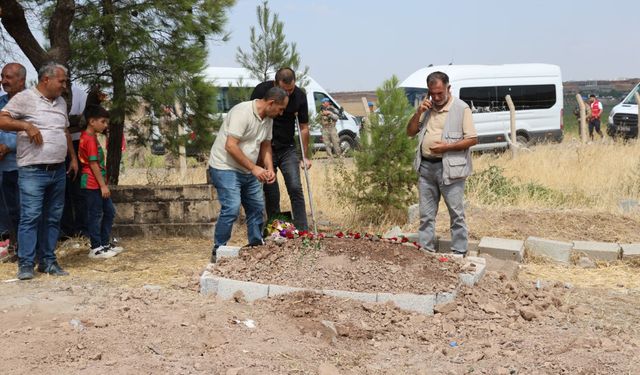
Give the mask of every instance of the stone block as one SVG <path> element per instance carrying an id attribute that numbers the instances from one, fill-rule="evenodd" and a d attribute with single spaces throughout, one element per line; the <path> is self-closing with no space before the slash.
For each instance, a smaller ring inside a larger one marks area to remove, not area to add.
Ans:
<path id="1" fill-rule="evenodd" d="M 524 254 L 524 241 L 489 237 L 483 237 L 478 246 L 478 254 L 488 254 L 496 258 L 509 260 L 522 261 Z"/>
<path id="2" fill-rule="evenodd" d="M 632 244 L 620 244 L 622 251 L 622 257 L 623 259 L 636 258 L 640 258 L 640 243 L 636 243 Z"/>
<path id="3" fill-rule="evenodd" d="M 407 215 L 408 213 L 407 219 L 408 219 L 407 223 L 410 224 L 419 222 L 420 217 L 419 210 L 419 204 L 414 204 L 410 206 L 409 205 Z"/>
<path id="4" fill-rule="evenodd" d="M 382 235 L 382 238 L 388 239 L 392 238 L 396 238 L 400 237 L 403 233 L 400 227 L 398 226 L 396 226 L 394 227 Z"/>
<path id="5" fill-rule="evenodd" d="M 413 243 L 414 242 L 418 243 L 419 239 L 419 234 L 417 233 L 403 233 L 402 235 L 408 239 L 408 241 Z"/>
<path id="6" fill-rule="evenodd" d="M 156 223 L 165 223 L 169 222 L 169 207 L 168 202 L 153 202 L 139 201 L 135 203 L 135 223 L 143 223 L 147 224 Z"/>
<path id="7" fill-rule="evenodd" d="M 127 203 L 119 203 L 114 205 L 115 210 L 116 214 L 114 221 L 116 223 L 133 223 L 135 219 L 135 208 L 133 204 Z"/>
<path id="8" fill-rule="evenodd" d="M 461 283 L 467 286 L 472 286 L 478 283 L 485 273 L 487 268 L 486 264 L 473 262 L 475 265 L 474 271 L 459 274 L 459 276 Z"/>
<path id="9" fill-rule="evenodd" d="M 220 258 L 238 257 L 239 255 L 240 247 L 232 246 L 221 246 L 217 249 L 216 254 L 217 260 L 222 259 Z"/>
<path id="10" fill-rule="evenodd" d="M 535 237 L 529 237 L 525 242 L 525 248 L 528 253 L 537 256 L 542 256 L 550 259 L 556 262 L 567 264 L 570 262 L 570 257 L 573 246 L 573 244 L 569 242 L 564 242 Z"/>
<path id="11" fill-rule="evenodd" d="M 232 298 L 238 291 L 242 292 L 246 301 L 251 302 L 259 299 L 268 297 L 269 285 L 252 282 L 234 280 L 220 277 L 217 280 L 217 295 L 219 298 L 227 300 Z"/>
<path id="12" fill-rule="evenodd" d="M 216 200 L 215 190 L 212 185 L 204 184 L 198 185 L 187 185 L 183 186 L 183 196 L 185 200 L 189 201 L 193 200 L 195 201 L 208 200 Z"/>
<path id="13" fill-rule="evenodd" d="M 173 223 L 157 224 L 159 223 L 147 224 L 134 223 L 132 224 L 115 224 L 112 229 L 112 234 L 116 237 L 144 237 L 173 236 L 184 237 L 213 238 L 215 223 Z"/>
<path id="14" fill-rule="evenodd" d="M 620 259 L 621 255 L 621 250 L 620 246 L 616 243 L 597 242 L 589 241 L 573 241 L 573 251 L 583 253 L 591 258 L 601 260 L 611 261 Z"/>
<path id="15" fill-rule="evenodd" d="M 436 295 L 424 295 L 404 293 L 405 294 L 377 293 L 377 302 L 382 303 L 390 301 L 394 303 L 399 308 L 405 310 L 412 311 L 428 315 L 434 315 L 434 307 L 436 300 Z"/>
<path id="16" fill-rule="evenodd" d="M 271 284 L 273 285 L 269 285 L 268 297 L 274 297 L 280 295 L 296 292 L 310 290 L 308 289 L 304 289 L 304 288 L 285 286 L 279 285 L 275 285 Z"/>
<path id="17" fill-rule="evenodd" d="M 189 222 L 210 222 L 218 216 L 218 204 L 214 201 L 208 201 L 204 200 L 202 201 L 186 201 L 184 209 L 185 211 L 185 220 Z"/>
<path id="18" fill-rule="evenodd" d="M 437 246 L 436 251 L 439 253 L 449 253 L 452 251 L 451 248 L 451 239 L 449 238 L 438 238 L 437 241 Z M 472 251 L 477 251 L 478 246 L 479 242 L 470 240 L 469 239 L 467 249 L 467 253 L 471 252 Z"/>
<path id="19" fill-rule="evenodd" d="M 336 290 L 322 290 L 322 293 L 326 295 L 335 297 L 348 299 L 374 303 L 377 301 L 377 297 L 376 293 L 370 293 L 350 291 Z"/>
<path id="20" fill-rule="evenodd" d="M 168 210 L 169 218 L 168 222 L 176 223 L 185 221 L 185 209 L 183 201 L 177 200 L 179 201 L 175 201 L 169 202 Z"/>
<path id="21" fill-rule="evenodd" d="M 200 278 L 200 293 L 204 295 L 209 295 L 216 294 L 218 289 L 218 277 L 214 276 L 209 270 L 205 270 Z"/>
<path id="22" fill-rule="evenodd" d="M 439 292 L 436 294 L 436 298 L 435 303 L 437 305 L 449 303 L 454 301 L 457 295 L 457 287 L 455 290 L 448 292 Z"/>
<path id="23" fill-rule="evenodd" d="M 154 186 L 150 192 L 149 196 L 153 196 L 155 201 L 177 201 L 184 200 L 183 186 L 178 186 L 173 185 L 169 186 Z"/>

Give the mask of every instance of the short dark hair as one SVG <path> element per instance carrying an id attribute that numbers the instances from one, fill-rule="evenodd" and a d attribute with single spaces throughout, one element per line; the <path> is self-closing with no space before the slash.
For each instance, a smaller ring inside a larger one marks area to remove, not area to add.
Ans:
<path id="1" fill-rule="evenodd" d="M 594 94 L 592 94 L 588 97 L 591 97 L 596 98 L 596 95 Z"/>
<path id="2" fill-rule="evenodd" d="M 295 73 L 292 68 L 287 67 L 285 67 L 278 70 L 275 75 L 275 83 L 282 82 L 286 84 L 290 84 L 295 81 Z"/>
<path id="3" fill-rule="evenodd" d="M 273 100 L 277 103 L 281 103 L 288 97 L 288 93 L 283 89 L 279 87 L 275 86 L 269 89 L 265 94 L 263 99 L 267 101 L 272 100 Z"/>
<path id="4" fill-rule="evenodd" d="M 103 107 L 99 105 L 88 105 L 85 109 L 84 114 L 86 122 L 88 123 L 90 119 L 94 119 L 107 118 L 107 120 L 110 116 L 109 112 Z"/>
<path id="5" fill-rule="evenodd" d="M 448 75 L 443 72 L 439 71 L 437 71 L 430 73 L 427 77 L 427 86 L 428 86 L 438 81 L 442 82 L 445 86 L 449 84 L 449 79 Z"/>

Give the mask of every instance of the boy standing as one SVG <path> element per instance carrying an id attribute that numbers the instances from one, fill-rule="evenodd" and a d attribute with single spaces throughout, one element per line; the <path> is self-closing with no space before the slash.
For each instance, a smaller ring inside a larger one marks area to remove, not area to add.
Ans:
<path id="1" fill-rule="evenodd" d="M 110 258 L 121 252 L 124 248 L 111 244 L 110 239 L 112 226 L 115 215 L 115 211 L 107 184 L 104 152 L 97 139 L 97 134 L 102 133 L 108 128 L 109 111 L 100 106 L 92 105 L 85 108 L 85 115 L 87 126 L 86 130 L 81 133 L 79 148 L 79 158 L 81 165 L 81 177 L 80 185 L 84 194 L 88 211 L 87 224 L 91 245 L 89 258 Z"/>

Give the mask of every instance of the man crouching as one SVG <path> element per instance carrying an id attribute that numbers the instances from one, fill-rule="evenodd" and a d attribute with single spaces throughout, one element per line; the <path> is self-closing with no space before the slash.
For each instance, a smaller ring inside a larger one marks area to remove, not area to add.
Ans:
<path id="1" fill-rule="evenodd" d="M 273 167 L 271 143 L 272 135 L 273 118 L 282 114 L 288 103 L 288 93 L 279 87 L 271 87 L 263 98 L 240 103 L 232 108 L 227 115 L 211 149 L 208 171 L 212 182 L 216 189 L 221 208 L 215 227 L 213 248 L 210 262 L 215 263 L 217 248 L 226 245 L 231 236 L 233 224 L 238 217 L 241 203 L 245 210 L 249 245 L 262 245 L 262 234 L 264 202 L 262 183 L 273 183 L 276 177 Z"/>

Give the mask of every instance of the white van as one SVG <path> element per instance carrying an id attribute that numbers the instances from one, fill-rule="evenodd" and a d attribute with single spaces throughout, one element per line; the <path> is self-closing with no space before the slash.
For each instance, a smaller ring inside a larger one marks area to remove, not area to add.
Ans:
<path id="1" fill-rule="evenodd" d="M 252 78 L 250 72 L 243 68 L 221 67 L 208 67 L 204 72 L 205 78 L 215 85 L 218 89 L 217 104 L 219 113 L 226 113 L 235 105 L 249 97 L 253 89 L 260 81 Z M 305 88 L 309 109 L 309 117 L 310 121 L 316 117 L 321 104 L 321 99 L 328 98 L 335 108 L 339 109 L 341 114 L 336 126 L 343 152 L 352 149 L 357 148 L 358 144 L 360 125 L 353 115 L 347 113 L 312 77 L 307 77 L 308 83 Z M 324 150 L 320 128 L 310 125 L 314 150 Z"/>
<path id="2" fill-rule="evenodd" d="M 563 138 L 563 86 L 559 66 L 544 64 L 507 64 L 505 65 L 456 65 L 434 66 L 420 69 L 412 74 L 399 85 L 404 88 L 410 103 L 415 104 L 419 102 L 427 95 L 426 78 L 431 72 L 442 71 L 449 76 L 452 94 L 466 102 L 472 110 L 474 122 L 478 135 L 478 144 L 471 150 L 485 150 L 508 147 L 508 139 L 510 132 L 510 115 L 505 96 L 510 93 L 516 109 L 516 133 L 518 142 L 527 145 L 543 141 L 552 141 L 561 142 Z"/>
<path id="3" fill-rule="evenodd" d="M 634 138 L 638 137 L 638 104 L 635 97 L 635 93 L 640 93 L 640 82 L 624 99 L 622 102 L 617 105 L 611 110 L 608 118 L 607 133 L 610 136 L 621 136 L 625 138 Z"/>

